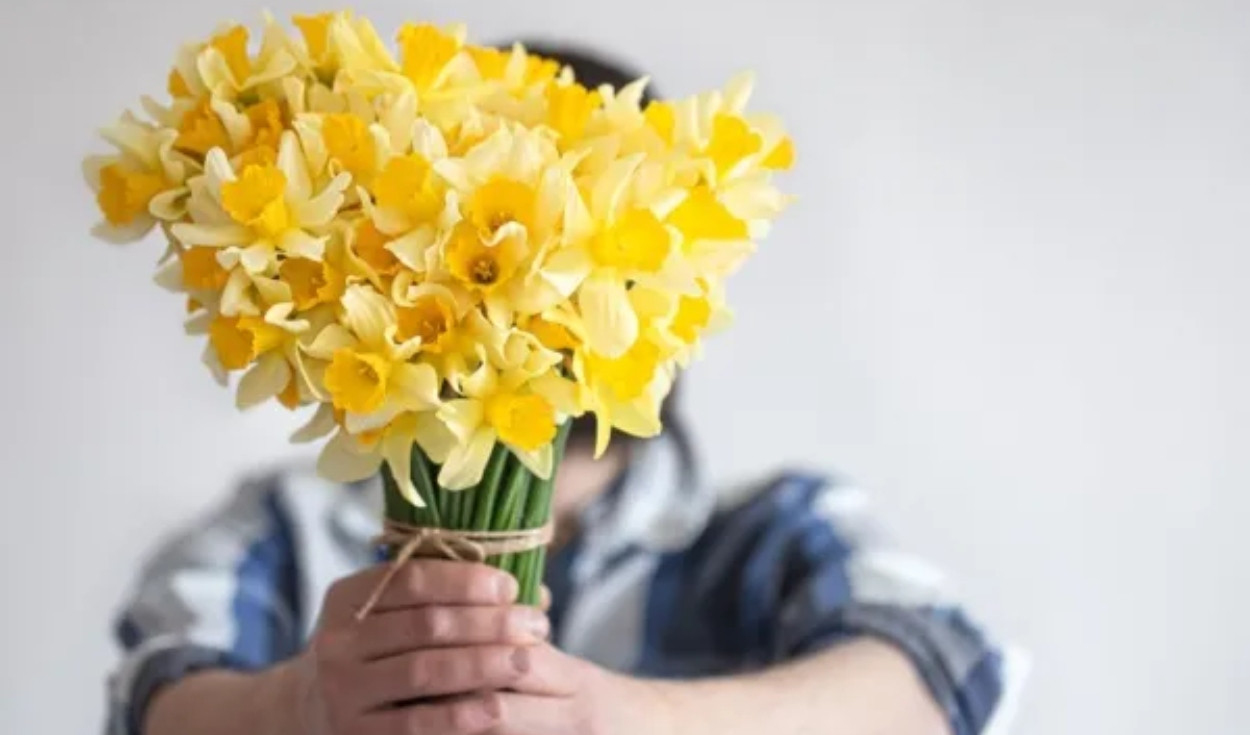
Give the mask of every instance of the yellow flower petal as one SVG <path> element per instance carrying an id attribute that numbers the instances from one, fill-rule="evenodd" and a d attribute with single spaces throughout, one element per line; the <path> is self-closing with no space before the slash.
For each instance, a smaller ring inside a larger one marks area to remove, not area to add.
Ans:
<path id="1" fill-rule="evenodd" d="M 317 440 L 333 432 L 338 426 L 335 416 L 335 412 L 332 404 L 322 403 L 318 407 L 311 419 L 291 436 L 291 441 L 297 443 L 305 443 Z"/>
<path id="2" fill-rule="evenodd" d="M 319 474 L 333 482 L 348 483 L 364 480 L 376 474 L 381 464 L 381 458 L 378 454 L 364 450 L 360 445 L 358 440 L 345 432 L 340 431 L 325 446 L 319 458 L 317 466 Z"/>
<path id="3" fill-rule="evenodd" d="M 380 445 L 380 451 L 388 466 L 402 496 L 415 507 L 424 507 L 424 503 L 411 479 L 411 454 L 413 450 L 414 435 L 412 429 L 404 430 L 400 427 L 393 426 L 384 436 Z M 411 419 L 404 423 L 412 423 Z"/>
<path id="4" fill-rule="evenodd" d="M 553 406 L 542 396 L 532 394 L 522 395 L 500 393 L 488 399 L 485 405 L 485 415 L 488 422 L 505 443 L 525 451 L 534 451 L 550 443 L 556 434 L 555 413 Z"/>
<path id="5" fill-rule="evenodd" d="M 480 481 L 496 441 L 495 433 L 487 427 L 473 433 L 467 442 L 452 449 L 442 467 L 438 477 L 439 484 L 449 490 L 461 490 L 471 487 Z"/>
<path id="6" fill-rule="evenodd" d="M 390 387 L 400 404 L 411 410 L 421 410 L 435 408 L 440 404 L 439 391 L 441 382 L 433 367 L 427 364 L 402 363 L 395 366 L 390 377 Z"/>
<path id="7" fill-rule="evenodd" d="M 512 447 L 512 452 L 522 463 L 528 469 L 536 476 L 542 479 L 550 479 L 554 466 L 554 447 L 550 442 L 535 450 L 525 450 Z"/>
<path id="8" fill-rule="evenodd" d="M 209 247 L 220 247 L 245 244 L 251 241 L 252 237 L 248 229 L 238 225 L 208 225 L 181 223 L 172 226 L 172 235 L 188 247 L 204 246 Z"/>
<path id="9" fill-rule="evenodd" d="M 357 414 L 369 414 L 379 409 L 384 403 L 388 389 L 388 383 L 393 367 L 384 357 L 371 353 L 345 348 L 336 351 L 324 377 L 325 386 L 337 408 Z"/>
<path id="10" fill-rule="evenodd" d="M 349 330 L 338 324 L 330 324 L 323 329 L 305 349 L 308 354 L 319 359 L 326 360 L 332 359 L 335 353 L 341 349 L 350 349 L 358 346 L 358 340 Z"/>
<path id="11" fill-rule="evenodd" d="M 289 366 L 282 354 L 270 353 L 264 356 L 244 375 L 239 384 L 236 397 L 236 406 L 241 409 L 246 409 L 264 402 L 278 395 L 287 386 L 292 374 Z"/>
<path id="12" fill-rule="evenodd" d="M 592 350 L 607 357 L 621 356 L 637 339 L 639 331 L 638 319 L 630 303 L 624 282 L 619 279 L 596 274 L 585 280 L 578 292 L 578 302 L 585 325 L 587 341 Z"/>
<path id="13" fill-rule="evenodd" d="M 370 288 L 362 285 L 353 285 L 347 289 L 341 300 L 344 311 L 343 323 L 364 343 L 376 349 L 380 349 L 388 343 L 387 329 L 395 323 L 394 308 L 388 299 Z"/>
<path id="14" fill-rule="evenodd" d="M 669 220 L 686 238 L 687 244 L 697 240 L 737 240 L 746 238 L 748 234 L 746 223 L 734 217 L 717 198 L 715 194 L 705 186 L 693 188 L 686 199 L 671 213 Z"/>
<path id="15" fill-rule="evenodd" d="M 416 441 L 429 458 L 437 464 L 443 464 L 451 452 L 459 443 L 457 438 L 434 412 L 424 412 L 416 415 L 415 426 Z"/>
<path id="16" fill-rule="evenodd" d="M 612 227 L 592 238 L 591 251 L 597 263 L 602 266 L 617 268 L 628 271 L 656 272 L 662 267 L 670 252 L 672 239 L 669 231 L 649 209 L 632 209 L 625 213 Z"/>

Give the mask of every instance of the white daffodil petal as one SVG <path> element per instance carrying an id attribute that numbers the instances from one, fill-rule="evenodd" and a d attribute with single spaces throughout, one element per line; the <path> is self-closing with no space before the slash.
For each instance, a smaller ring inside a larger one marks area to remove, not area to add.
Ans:
<path id="1" fill-rule="evenodd" d="M 482 403 L 476 400 L 462 399 L 457 399 L 443 403 L 437 411 L 438 418 L 455 437 L 462 443 L 466 443 L 469 439 L 479 428 L 483 422 L 484 416 Z"/>
<path id="2" fill-rule="evenodd" d="M 459 445 L 459 441 L 455 435 L 434 412 L 425 412 L 416 415 L 416 440 L 420 447 L 432 461 L 438 464 L 443 464 L 453 449 Z"/>
<path id="3" fill-rule="evenodd" d="M 316 197 L 298 202 L 293 208 L 296 219 L 303 227 L 312 228 L 324 227 L 332 221 L 343 203 L 345 197 L 344 193 L 349 185 L 351 180 L 349 174 L 341 173 L 332 180 Z"/>
<path id="4" fill-rule="evenodd" d="M 360 414 L 349 412 L 345 413 L 344 425 L 348 432 L 354 435 L 359 435 L 378 430 L 385 427 L 400 414 L 401 410 L 399 406 L 392 404 L 384 406 L 381 410 L 366 414 Z"/>
<path id="5" fill-rule="evenodd" d="M 252 232 L 245 226 L 234 224 L 204 225 L 184 223 L 173 224 L 171 231 L 172 235 L 186 246 L 222 247 L 236 245 L 245 245 L 253 241 Z"/>
<path id="6" fill-rule="evenodd" d="M 426 256 L 429 249 L 435 242 L 436 234 L 433 228 L 427 227 L 420 227 L 386 244 L 385 248 L 389 251 L 406 267 L 417 272 L 426 272 Z"/>
<path id="7" fill-rule="evenodd" d="M 287 180 L 287 194 L 290 199 L 297 202 L 307 200 L 312 194 L 312 184 L 298 136 L 292 131 L 287 131 L 282 134 L 279 146 L 277 165 Z"/>
<path id="8" fill-rule="evenodd" d="M 410 433 L 391 431 L 381 440 L 381 453 L 390 470 L 390 474 L 395 480 L 401 495 L 415 507 L 425 507 L 426 503 L 420 496 L 411 478 L 411 458 L 413 439 Z"/>
<path id="9" fill-rule="evenodd" d="M 93 236 L 103 241 L 118 245 L 123 245 L 138 241 L 147 235 L 156 224 L 155 219 L 145 215 L 141 215 L 127 225 L 116 226 L 105 222 L 98 223 L 91 230 Z"/>
<path id="10" fill-rule="evenodd" d="M 390 385 L 396 397 L 405 407 L 415 410 L 435 408 L 440 404 L 439 394 L 440 382 L 437 372 L 431 365 L 425 364 L 401 363 L 394 368 L 391 374 Z"/>
<path id="11" fill-rule="evenodd" d="M 244 315 L 254 316 L 259 314 L 259 309 L 251 297 L 250 293 L 252 284 L 251 278 L 245 270 L 237 269 L 232 271 L 222 292 L 220 308 L 222 315 L 228 317 Z"/>
<path id="12" fill-rule="evenodd" d="M 378 454 L 364 450 L 359 445 L 358 440 L 345 432 L 340 431 L 325 446 L 318 460 L 317 467 L 319 474 L 333 482 L 346 483 L 355 482 L 368 478 L 377 472 L 382 460 Z"/>
<path id="13" fill-rule="evenodd" d="M 251 245 L 239 252 L 239 262 L 249 274 L 259 274 L 265 272 L 269 267 L 274 257 L 270 245 L 261 241 Z"/>
<path id="14" fill-rule="evenodd" d="M 541 479 L 550 479 L 554 464 L 554 451 L 552 445 L 549 443 L 534 451 L 523 450 L 515 447 L 510 447 L 513 454 L 521 461 L 524 466 Z"/>
<path id="15" fill-rule="evenodd" d="M 388 327 L 395 323 L 394 307 L 386 297 L 364 285 L 353 285 L 347 289 L 341 300 L 344 311 L 344 323 L 367 345 L 377 348 L 387 344 L 389 340 L 387 335 Z"/>
<path id="16" fill-rule="evenodd" d="M 589 254 L 583 248 L 567 248 L 551 254 L 538 272 L 563 297 L 569 296 L 580 286 L 592 269 L 592 262 Z"/>
<path id="17" fill-rule="evenodd" d="M 290 308 L 293 308 L 293 295 L 290 285 L 285 282 L 275 278 L 258 277 L 253 277 L 252 282 L 263 301 L 269 304 L 284 305 L 289 307 L 286 314 L 290 314 Z"/>
<path id="18" fill-rule="evenodd" d="M 291 230 L 283 234 L 280 244 L 280 248 L 291 255 L 315 261 L 323 261 L 326 245 L 329 240 L 329 236 L 315 237 L 302 230 Z"/>
<path id="19" fill-rule="evenodd" d="M 633 402 L 615 405 L 612 414 L 613 425 L 618 429 L 630 435 L 642 438 L 650 438 L 659 434 L 662 428 L 658 410 L 653 406 L 656 402 L 640 399 Z"/>
<path id="20" fill-rule="evenodd" d="M 159 268 L 153 279 L 155 283 L 164 289 L 174 293 L 183 293 L 186 289 L 183 282 L 183 270 L 181 260 L 177 258 L 172 258 Z"/>
<path id="21" fill-rule="evenodd" d="M 635 170 L 644 158 L 640 155 L 633 155 L 613 162 L 597 181 L 591 194 L 591 211 L 598 220 L 609 220 L 615 214 Z"/>
<path id="22" fill-rule="evenodd" d="M 359 342 L 349 330 L 338 324 L 331 324 L 323 329 L 315 338 L 312 343 L 305 348 L 305 352 L 316 358 L 326 360 L 332 359 L 334 354 L 337 350 L 354 348 Z"/>
<path id="23" fill-rule="evenodd" d="M 338 426 L 332 404 L 324 403 L 319 405 L 317 409 L 308 422 L 291 436 L 291 441 L 297 443 L 307 443 L 321 438 L 331 433 Z"/>
<path id="24" fill-rule="evenodd" d="M 560 413 L 572 416 L 576 416 L 582 414 L 582 408 L 579 404 L 577 384 L 570 380 L 557 375 L 554 371 L 549 371 L 534 378 L 529 382 L 529 386 L 532 391 L 546 400 Z"/>
<path id="25" fill-rule="evenodd" d="M 496 436 L 493 430 L 483 428 L 474 433 L 465 444 L 458 446 L 450 452 L 439 473 L 438 481 L 441 486 L 449 490 L 462 490 L 477 484 L 481 479 L 486 465 L 494 447 Z"/>
<path id="26" fill-rule="evenodd" d="M 638 319 L 631 305 L 624 282 L 619 279 L 597 276 L 586 279 L 578 293 L 579 303 L 585 325 L 587 341 L 592 350 L 607 357 L 619 357 L 637 340 L 639 328 Z"/>
<path id="27" fill-rule="evenodd" d="M 240 409 L 246 409 L 264 402 L 278 395 L 286 386 L 291 376 L 291 370 L 284 357 L 276 352 L 271 352 L 264 355 L 243 377 L 239 383 L 236 396 L 236 406 Z"/>
<path id="28" fill-rule="evenodd" d="M 179 220 L 185 216 L 187 210 L 186 201 L 188 191 L 184 186 L 162 192 L 156 195 L 149 204 L 149 213 L 161 220 L 171 222 Z"/>

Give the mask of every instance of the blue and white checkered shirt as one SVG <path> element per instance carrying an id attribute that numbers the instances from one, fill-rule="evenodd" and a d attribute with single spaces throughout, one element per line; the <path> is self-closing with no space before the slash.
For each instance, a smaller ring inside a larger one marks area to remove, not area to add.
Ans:
<path id="1" fill-rule="evenodd" d="M 922 561 L 875 546 L 864 513 L 864 495 L 855 489 L 806 475 L 787 475 L 758 487 L 745 502 L 727 510 L 715 507 L 715 494 L 689 487 L 674 448 L 662 440 L 645 443 L 620 486 L 586 513 L 579 538 L 554 555 L 549 564 L 554 640 L 563 650 L 616 670 L 652 677 L 686 678 L 755 670 L 865 635 L 889 641 L 905 652 L 948 717 L 955 735 L 1004 734 L 1024 672 L 1016 653 L 994 645 L 941 591 L 939 574 Z M 345 488 L 303 471 L 286 471 L 247 483 L 224 508 L 166 544 L 146 567 L 119 620 L 118 635 L 129 656 L 111 680 L 109 735 L 139 735 L 144 707 L 158 687 L 209 666 L 256 671 L 298 653 L 316 623 L 317 605 L 333 581 L 378 561 L 371 540 L 380 528 L 381 496 L 377 483 Z"/>

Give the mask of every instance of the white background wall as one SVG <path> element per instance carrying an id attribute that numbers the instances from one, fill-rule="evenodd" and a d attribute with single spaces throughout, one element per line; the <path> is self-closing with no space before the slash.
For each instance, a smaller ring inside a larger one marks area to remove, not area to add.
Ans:
<path id="1" fill-rule="evenodd" d="M 790 120 L 802 156 L 789 185 L 802 199 L 735 284 L 738 326 L 714 342 L 691 380 L 690 405 L 716 477 L 732 478 L 791 462 L 841 470 L 875 491 L 886 521 L 906 544 L 948 567 L 980 615 L 1032 649 L 1037 663 L 1017 731 L 1029 735 L 1250 732 L 1244 692 L 1250 681 L 1248 500 L 1250 253 L 1250 7 L 1244 0 L 1052 0 L 1029 2 L 891 0 L 403 2 L 357 2 L 388 34 L 405 15 L 467 21 L 479 40 L 535 34 L 582 39 L 644 65 L 674 94 L 717 85 L 741 67 L 760 71 L 759 103 Z M 94 208 L 77 175 L 80 156 L 99 148 L 91 133 L 143 92 L 159 90 L 177 42 L 204 34 L 223 17 L 253 21 L 260 7 L 248 2 L 6 0 L 0 7 L 0 293 L 0 549 L 0 733 L 90 733 L 102 718 L 102 676 L 114 657 L 107 624 L 136 563 L 160 532 L 212 502 L 240 471 L 291 452 L 284 437 L 296 421 L 278 410 L 239 416 L 197 363 L 199 347 L 180 335 L 179 304 L 148 281 L 157 243 L 117 250 L 87 239 Z M 281 14 L 309 5 L 270 1 Z"/>

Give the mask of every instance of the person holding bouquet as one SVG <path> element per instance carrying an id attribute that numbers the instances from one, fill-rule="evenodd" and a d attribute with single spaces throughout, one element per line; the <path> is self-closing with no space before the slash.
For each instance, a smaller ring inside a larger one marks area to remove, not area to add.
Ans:
<path id="1" fill-rule="evenodd" d="M 559 435 L 550 524 L 539 529 L 552 542 L 541 605 L 531 605 L 525 583 L 542 570 L 541 556 L 524 568 L 416 553 L 389 560 L 378 551 L 379 518 L 396 497 L 431 500 L 411 484 L 462 489 L 501 472 L 490 435 L 476 463 L 448 453 L 437 476 L 358 462 L 351 483 L 296 469 L 261 475 L 242 487 L 224 507 L 164 544 L 141 574 L 116 627 L 127 657 L 110 681 L 109 735 L 616 735 L 728 735 L 734 733 L 873 735 L 991 735 L 1005 727 L 1022 674 L 1017 656 L 995 643 L 944 593 L 927 564 L 880 548 L 855 488 L 802 473 L 781 474 L 728 506 L 702 481 L 674 396 L 665 382 L 656 431 L 633 431 L 600 415 L 571 413 Z M 232 216 L 260 200 L 246 219 L 252 247 L 211 252 L 244 230 L 221 219 L 203 186 L 180 165 L 143 175 L 114 166 L 100 171 L 101 205 L 112 221 L 153 216 L 173 222 L 184 283 L 213 294 L 212 363 L 229 370 L 257 362 L 239 390 L 296 405 L 320 401 L 331 426 L 363 447 L 371 433 L 397 431 L 414 404 L 404 404 L 375 427 L 351 411 L 389 370 L 413 369 L 409 353 L 392 366 L 353 356 L 365 329 L 338 330 L 339 340 L 294 338 L 294 313 L 327 314 L 326 304 L 379 302 L 377 313 L 391 314 L 400 272 L 425 265 L 391 257 L 423 242 L 401 218 L 385 247 L 347 239 L 361 275 L 332 276 L 329 262 L 310 273 L 326 206 L 360 217 L 387 197 L 363 133 L 325 171 L 326 193 L 264 204 L 275 163 L 290 168 L 290 114 L 242 85 L 233 104 L 250 104 L 247 120 L 217 102 L 186 114 L 194 124 L 153 152 L 152 162 L 180 146 L 186 159 L 225 170 L 223 144 L 238 139 L 233 155 L 242 172 L 221 207 Z M 470 243 L 462 264 L 448 256 L 452 275 L 492 286 L 532 222 L 481 223 L 495 240 Z M 225 37 L 207 56 L 226 79 L 255 78 L 261 90 L 292 69 L 268 38 L 255 63 Z M 735 223 L 714 197 L 753 207 L 696 179 L 685 200 L 703 206 L 698 221 L 642 219 L 699 239 Z M 536 55 L 569 68 L 586 89 L 626 89 L 633 75 L 585 54 L 541 48 Z M 381 58 L 373 46 L 300 29 L 318 42 L 299 47 L 308 85 L 331 79 L 322 62 L 327 38 L 339 40 L 343 68 Z M 741 144 L 761 139 L 734 119 L 725 118 L 711 176 L 729 173 Z M 354 133 L 349 115 L 333 113 L 319 130 L 296 127 L 305 152 Z M 450 361 L 450 349 L 423 357 L 467 396 L 472 378 Z M 540 319 L 515 322 L 544 345 L 532 354 L 562 354 L 543 337 L 567 333 Z M 566 155 L 576 136 L 564 127 L 567 99 L 557 98 L 551 120 Z M 226 314 L 250 298 L 281 303 L 260 318 Z M 506 304 L 488 293 L 474 315 L 489 330 Z M 384 332 L 388 346 L 399 329 L 435 330 L 436 309 Z M 491 64 L 511 63 L 477 50 L 465 95 Z M 594 253 L 600 258 L 639 258 L 634 241 L 620 235 L 615 251 Z M 442 77 L 424 76 L 405 62 L 406 82 L 425 92 Z M 193 65 L 171 75 L 171 93 L 188 96 Z M 547 400 L 535 388 L 506 406 L 520 412 Z M 649 287 L 630 276 L 618 293 L 637 300 Z M 545 364 L 555 377 L 580 374 L 579 362 Z M 596 166 L 593 145 L 571 159 L 574 170 Z M 502 448 L 513 413 L 492 416 Z M 464 124 L 450 127 L 467 150 L 478 144 Z M 267 124 L 286 139 L 279 149 L 261 141 Z M 307 104 L 338 105 L 329 84 Z M 389 77 L 366 70 L 356 79 L 361 89 Z M 392 109 L 380 116 L 375 129 L 395 128 Z M 772 166 L 791 155 L 777 145 L 768 156 Z M 436 389 L 423 394 L 429 407 L 446 400 Z M 436 47 L 441 36 L 425 34 L 418 50 Z M 670 336 L 694 328 L 673 323 L 660 329 Z M 672 136 L 672 119 L 647 119 Z M 286 86 L 283 94 L 303 100 L 303 86 Z M 590 291 L 578 302 L 591 322 Z M 529 108 L 511 105 L 506 114 L 524 118 Z M 318 365 L 323 341 L 336 348 Z M 444 98 L 446 116 L 463 114 Z M 405 199 L 409 214 L 425 202 Z"/>

